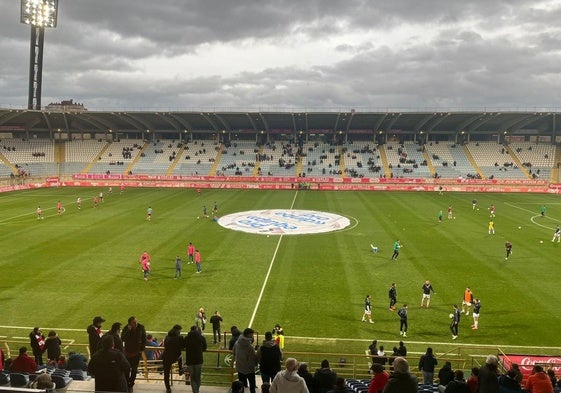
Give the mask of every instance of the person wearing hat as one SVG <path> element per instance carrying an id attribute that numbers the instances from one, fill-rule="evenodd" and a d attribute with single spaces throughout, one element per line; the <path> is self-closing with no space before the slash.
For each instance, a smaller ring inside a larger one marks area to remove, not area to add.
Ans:
<path id="1" fill-rule="evenodd" d="M 100 316 L 94 317 L 91 325 L 87 327 L 87 331 L 89 338 L 89 345 L 90 357 L 96 352 L 100 344 L 101 338 L 103 334 L 101 330 L 102 324 L 105 320 Z"/>

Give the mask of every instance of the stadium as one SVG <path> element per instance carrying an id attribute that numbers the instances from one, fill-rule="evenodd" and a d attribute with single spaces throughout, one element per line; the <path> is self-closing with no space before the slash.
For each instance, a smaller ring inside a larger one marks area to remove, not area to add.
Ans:
<path id="1" fill-rule="evenodd" d="M 306 362 L 313 375 L 306 393 L 367 393 L 382 368 L 390 383 L 404 377 L 417 393 L 443 392 L 449 381 L 437 371 L 447 364 L 463 379 L 483 383 L 477 372 L 493 371 L 487 380 L 501 385 L 518 365 L 521 372 L 511 376 L 531 391 L 536 376 L 548 372 L 557 393 L 561 387 L 561 349 L 556 328 L 561 322 L 558 306 L 561 238 L 561 161 L 559 111 L 548 109 L 407 110 L 347 108 L 309 110 L 279 109 L 225 110 L 217 104 L 214 109 L 102 110 L 69 100 L 41 106 L 44 27 L 57 27 L 57 1 L 49 0 L 47 5 L 21 0 L 21 22 L 31 25 L 28 109 L 0 104 L 0 245 L 1 255 L 0 392 L 69 392 L 114 391 L 199 393 L 201 371 L 204 393 L 219 393 L 257 375 L 259 391 L 268 393 L 265 362 L 241 371 L 245 359 L 234 349 L 246 342 L 252 359 L 270 346 L 282 349 L 286 369 Z M 109 378 L 98 366 L 109 353 L 127 370 Z M 338 388 L 332 380 L 320 388 L 319 375 L 331 369 L 343 380 Z M 433 374 L 421 364 L 432 349 L 439 365 Z M 140 84 L 136 96 L 175 88 L 171 84 L 143 91 Z M 244 82 L 217 82 L 225 92 Z M 40 387 L 37 382 L 45 376 L 55 385 Z M 124 96 L 135 90 L 132 85 L 120 85 Z M 183 368 L 172 348 L 183 350 Z M 117 380 L 124 384 L 119 388 L 101 384 Z M 339 45 L 337 51 L 350 51 L 350 47 Z M 109 61 L 104 70 L 119 67 Z"/>
<path id="2" fill-rule="evenodd" d="M 58 332 L 67 348 L 87 353 L 85 328 L 96 314 L 109 321 L 123 321 L 135 314 L 153 335 L 161 339 L 173 324 L 190 325 L 199 307 L 222 312 L 226 341 L 230 326 L 253 326 L 260 335 L 279 322 L 286 332 L 286 350 L 316 366 L 327 356 L 342 376 L 366 378 L 369 360 L 363 352 L 374 338 L 388 350 L 403 338 L 398 334 L 399 317 L 388 309 L 387 290 L 396 281 L 399 304 L 410 304 L 407 344 L 411 360 L 431 345 L 440 356 L 467 370 L 483 361 L 487 353 L 537 356 L 538 361 L 550 361 L 559 351 L 553 326 L 559 323 L 553 300 L 557 292 L 558 244 L 550 241 L 561 214 L 558 199 L 559 156 L 555 115 L 551 113 L 209 113 L 127 113 L 1 110 L 3 237 L 3 308 L 6 322 L 2 330 L 11 355 L 34 325 Z M 219 223 L 230 214 L 271 210 L 336 214 L 349 223 L 326 233 L 276 231 L 280 226 L 261 225 L 258 232 Z M 448 315 L 468 285 L 483 304 L 479 330 L 471 330 L 471 315 L 463 315 L 458 340 L 451 340 Z M 182 279 L 173 280 L 173 261 L 177 255 L 187 261 L 186 247 L 190 241 L 202 250 L 202 275 L 185 264 Z M 422 282 L 429 279 L 436 289 L 430 309 L 419 309 Z M 152 275 L 144 283 L 137 259 L 144 250 L 152 255 Z M 205 370 L 206 378 L 220 384 L 229 382 L 229 367 Z M 360 322 L 366 293 L 372 295 L 374 325 Z M 222 363 L 228 352 L 219 345 L 209 346 L 207 364 Z M 496 235 L 487 233 L 490 206 L 496 207 Z M 397 261 L 390 261 L 392 243 L 398 238 L 403 246 Z M 453 208 L 454 219 L 438 223 L 437 212 Z M 505 261 L 503 244 L 508 240 L 514 245 L 512 257 Z M 105 199 L 94 209 L 93 198 L 102 193 Z M 152 221 L 145 221 L 148 206 L 154 210 Z M 45 220 L 37 221 L 36 206 L 40 206 Z M 64 208 L 60 216 L 55 208 L 59 200 Z M 216 221 L 209 214 L 217 204 Z M 544 218 L 539 212 L 542 206 L 548 207 Z M 380 251 L 372 254 L 371 243 Z"/>

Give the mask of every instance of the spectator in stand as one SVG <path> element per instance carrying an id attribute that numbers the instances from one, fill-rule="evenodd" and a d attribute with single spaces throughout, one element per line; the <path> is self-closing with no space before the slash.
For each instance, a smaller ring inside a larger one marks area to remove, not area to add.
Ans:
<path id="1" fill-rule="evenodd" d="M 229 343 L 229 350 L 233 350 L 233 348 L 238 339 L 241 334 L 241 332 L 236 326 L 232 326 L 230 329 L 231 337 Z"/>
<path id="2" fill-rule="evenodd" d="M 382 392 L 385 393 L 417 393 L 418 389 L 417 388 L 418 385 L 416 376 L 412 375 L 409 370 L 409 365 L 406 359 L 401 357 L 396 357 L 393 364 L 394 368 L 394 372 L 390 376 L 388 382 Z"/>
<path id="3" fill-rule="evenodd" d="M 465 380 L 464 379 L 464 374 L 462 370 L 455 370 L 454 373 L 454 379 L 448 383 L 443 391 L 445 393 L 468 393 L 470 392 Z"/>
<path id="4" fill-rule="evenodd" d="M 71 351 L 72 352 L 69 352 L 68 360 L 66 364 L 66 369 L 69 370 L 79 370 L 86 371 L 87 369 L 87 360 L 85 356 Z"/>
<path id="5" fill-rule="evenodd" d="M 189 371 L 191 387 L 193 393 L 200 393 L 201 379 L 203 360 L 203 352 L 207 350 L 207 344 L 205 339 L 201 332 L 201 329 L 197 326 L 192 326 L 185 339 L 185 365 Z"/>
<path id="6" fill-rule="evenodd" d="M 378 348 L 377 344 L 377 340 L 373 340 L 369 347 L 368 346 L 371 355 L 373 356 L 377 356 Z"/>
<path id="7" fill-rule="evenodd" d="M 103 334 L 101 329 L 102 327 L 102 323 L 106 321 L 100 316 L 94 317 L 91 325 L 87 327 L 87 331 L 89 340 L 89 346 L 90 356 L 97 351 L 100 343 L 101 338 Z"/>
<path id="8" fill-rule="evenodd" d="M 454 373 L 452 369 L 450 361 L 446 361 L 444 366 L 440 369 L 438 374 L 439 382 L 439 388 L 441 392 L 443 392 L 445 388 L 450 381 L 454 380 Z"/>
<path id="9" fill-rule="evenodd" d="M 331 390 L 332 390 L 337 378 L 337 374 L 330 368 L 329 360 L 325 359 L 321 363 L 321 368 L 317 369 L 314 375 L 314 389 L 315 393 L 326 393 Z"/>
<path id="10" fill-rule="evenodd" d="M 273 340 L 272 332 L 267 331 L 265 334 L 265 339 L 262 344 L 258 349 L 256 354 L 259 365 L 261 375 L 262 383 L 271 383 L 276 374 L 281 370 L 282 352 L 275 340 Z"/>
<path id="11" fill-rule="evenodd" d="M 347 393 L 347 390 L 345 384 L 345 379 L 341 377 L 337 377 L 334 387 L 334 388 L 329 391 L 329 393 Z"/>
<path id="12" fill-rule="evenodd" d="M 246 328 L 236 341 L 233 347 L 233 354 L 235 362 L 235 367 L 238 374 L 238 379 L 243 382 L 246 388 L 249 384 L 250 393 L 255 393 L 256 391 L 255 370 L 257 363 L 256 351 L 253 344 L 254 338 L 254 330 L 250 328 Z"/>
<path id="13" fill-rule="evenodd" d="M 310 393 L 314 393 L 314 383 L 313 376 L 310 372 L 308 367 L 308 363 L 303 362 L 299 364 L 297 374 L 304 379 L 309 392 Z"/>
<path id="14" fill-rule="evenodd" d="M 553 387 L 556 387 L 557 385 L 557 381 L 554 370 L 550 368 L 550 369 L 547 370 L 547 374 L 551 381 Z"/>
<path id="15" fill-rule="evenodd" d="M 526 390 L 531 393 L 554 393 L 553 384 L 552 386 L 551 381 L 547 374 L 544 371 L 543 367 L 539 365 L 534 365 L 533 367 L 532 374 L 528 378 L 526 385 Z"/>
<path id="16" fill-rule="evenodd" d="M 145 346 L 147 347 L 151 347 L 151 349 L 147 349 L 145 348 L 144 352 L 147 360 L 152 361 L 158 360 L 160 356 L 160 352 L 158 350 L 152 349 L 159 347 L 158 339 L 154 338 L 152 334 L 148 334 L 146 337 L 146 342 Z"/>
<path id="17" fill-rule="evenodd" d="M 389 379 L 389 374 L 385 370 L 385 366 L 378 364 L 374 364 L 370 367 L 373 374 L 369 387 L 368 393 L 381 393 L 383 390 Z"/>
<path id="18" fill-rule="evenodd" d="M 122 324 L 120 322 L 116 322 L 112 324 L 111 329 L 102 336 L 111 335 L 113 338 L 114 344 L 113 348 L 120 351 L 124 352 L 123 342 L 120 336 Z M 100 345 L 98 349 L 101 349 L 101 345 Z"/>
<path id="19" fill-rule="evenodd" d="M 51 330 L 48 334 L 48 336 L 45 341 L 45 347 L 47 354 L 47 358 L 49 363 L 53 362 L 56 364 L 60 358 L 61 352 L 61 344 L 62 344 L 60 339 L 55 331 Z"/>
<path id="20" fill-rule="evenodd" d="M 298 363 L 295 358 L 287 358 L 285 364 L 285 370 L 281 371 L 274 377 L 270 386 L 270 393 L 309 393 L 305 380 L 297 373 Z M 342 381 L 343 389 L 345 389 L 344 380 Z M 272 332 L 271 337 L 272 339 Z"/>
<path id="21" fill-rule="evenodd" d="M 29 384 L 29 388 L 34 389 L 39 389 L 49 391 L 54 388 L 55 388 L 55 384 L 53 382 L 50 374 L 46 373 L 41 373 L 40 375 L 36 377 L 36 379 Z"/>
<path id="22" fill-rule="evenodd" d="M 498 372 L 498 361 L 497 357 L 493 355 L 489 355 L 486 359 L 486 363 L 479 369 L 478 379 L 479 393 L 499 393 Z"/>
<path id="23" fill-rule="evenodd" d="M 172 366 L 177 361 L 180 375 L 183 375 L 182 366 L 182 361 L 181 354 L 185 344 L 183 338 L 180 334 L 182 329 L 181 325 L 174 325 L 167 335 L 164 339 L 164 350 L 162 356 L 164 375 L 164 382 L 167 393 L 171 393 L 170 377 Z"/>
<path id="24" fill-rule="evenodd" d="M 24 346 L 19 349 L 19 356 L 14 359 L 11 368 L 11 372 L 15 372 L 32 374 L 37 371 L 37 365 L 36 361 L 27 354 L 27 348 Z"/>
<path id="25" fill-rule="evenodd" d="M 41 331 L 39 327 L 35 327 L 29 335 L 30 343 L 36 363 L 40 366 L 43 365 L 43 360 L 42 356 L 45 351 L 45 338 Z"/>
<path id="26" fill-rule="evenodd" d="M 514 370 L 516 374 L 515 380 L 521 383 L 523 379 L 523 375 L 521 371 L 520 370 L 519 365 L 515 363 L 512 363 L 511 366 L 511 370 Z"/>
<path id="27" fill-rule="evenodd" d="M 470 393 L 477 393 L 478 391 L 478 380 L 479 368 L 474 366 L 471 370 L 471 374 L 466 383 L 467 384 L 470 391 Z"/>
<path id="28" fill-rule="evenodd" d="M 435 367 L 438 363 L 437 359 L 434 356 L 432 347 L 428 347 L 425 354 L 420 357 L 418 368 L 422 372 L 423 376 L 423 384 L 433 384 L 434 380 L 434 371 Z"/>
<path id="29" fill-rule="evenodd" d="M 406 357 L 407 353 L 407 349 L 403 341 L 401 341 L 399 342 L 399 346 L 397 349 L 397 353 L 399 356 Z"/>
<path id="30" fill-rule="evenodd" d="M 128 318 L 128 323 L 123 330 L 121 336 L 124 346 L 125 355 L 130 365 L 130 372 L 128 376 L 128 387 L 131 392 L 135 382 L 138 370 L 138 367 L 141 355 L 145 348 L 146 338 L 146 331 L 143 325 L 139 323 L 136 317 L 132 316 Z"/>
<path id="31" fill-rule="evenodd" d="M 520 383 L 516 379 L 516 371 L 512 369 L 505 374 L 500 376 L 498 380 L 499 380 L 499 393 L 521 393 L 522 389 Z"/>
<path id="32" fill-rule="evenodd" d="M 88 367 L 88 372 L 94 377 L 95 385 L 95 391 L 120 392 L 127 392 L 132 391 L 128 385 L 128 376 L 130 372 L 130 366 L 123 352 L 113 349 L 113 335 L 105 335 L 101 341 L 101 349 L 92 355 Z"/>

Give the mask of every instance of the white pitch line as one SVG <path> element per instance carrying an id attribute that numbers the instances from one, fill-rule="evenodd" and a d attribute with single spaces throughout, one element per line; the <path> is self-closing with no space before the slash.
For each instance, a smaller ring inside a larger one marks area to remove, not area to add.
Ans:
<path id="1" fill-rule="evenodd" d="M 535 219 L 540 218 L 541 220 L 541 214 L 536 214 L 530 218 L 530 221 L 534 224 L 540 227 L 545 228 L 550 230 L 554 230 L 555 228 L 550 227 L 546 225 L 541 224 L 535 221 Z M 520 207 L 507 202 L 504 204 L 507 205 L 517 209 L 531 213 L 535 213 L 535 211 Z M 546 216 L 547 219 L 552 220 L 555 222 L 561 222 L 561 220 L 560 220 Z"/>
<path id="2" fill-rule="evenodd" d="M 278 251 L 283 237 L 283 235 L 280 235 L 271 260 L 269 266 L 269 267 L 259 294 L 258 298 L 248 325 L 250 327 L 252 326 L 257 312 L 261 301 L 273 267 L 276 257 Z M 298 194 L 297 190 L 291 204 L 290 209 L 294 209 L 293 208 Z"/>

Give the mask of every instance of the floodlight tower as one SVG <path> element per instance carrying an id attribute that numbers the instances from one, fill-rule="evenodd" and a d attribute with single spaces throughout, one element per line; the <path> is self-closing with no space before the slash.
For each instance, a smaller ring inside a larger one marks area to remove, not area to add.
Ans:
<path id="1" fill-rule="evenodd" d="M 46 27 L 54 28 L 57 24 L 58 0 L 21 0 L 21 23 L 28 24 L 31 26 L 30 53 L 29 78 L 28 109 L 41 110 L 41 95 L 42 73 L 44 33 Z"/>

